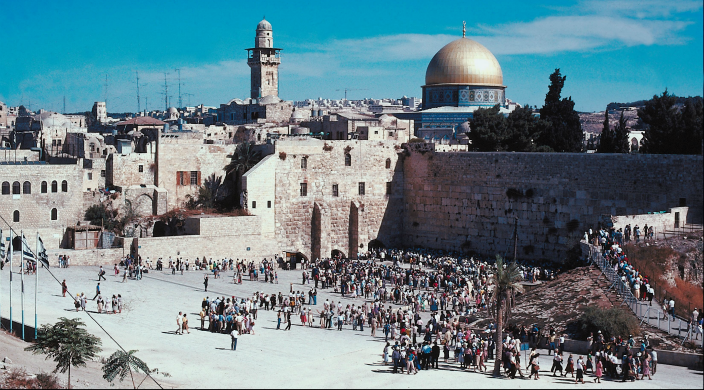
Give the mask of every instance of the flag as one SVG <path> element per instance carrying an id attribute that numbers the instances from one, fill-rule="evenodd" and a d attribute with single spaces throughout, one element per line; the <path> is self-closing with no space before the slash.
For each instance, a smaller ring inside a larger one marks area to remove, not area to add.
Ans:
<path id="1" fill-rule="evenodd" d="M 45 247 L 43 243 L 43 242 L 39 236 L 37 236 L 38 244 L 38 251 L 37 256 L 38 260 L 42 263 L 45 268 L 48 269 L 49 267 L 49 263 L 48 258 Z"/>
<path id="2" fill-rule="evenodd" d="M 3 238 L 2 233 L 2 229 L 0 229 L 0 262 L 4 261 L 6 256 L 6 250 L 5 241 Z"/>
<path id="3" fill-rule="evenodd" d="M 35 254 L 32 252 L 27 242 L 26 238 L 23 234 L 22 237 L 22 251 L 23 261 L 27 261 L 27 260 L 35 262 L 36 260 Z"/>

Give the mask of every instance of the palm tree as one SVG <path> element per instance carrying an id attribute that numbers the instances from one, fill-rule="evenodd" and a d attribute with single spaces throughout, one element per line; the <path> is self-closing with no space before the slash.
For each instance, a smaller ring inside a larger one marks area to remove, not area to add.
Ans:
<path id="1" fill-rule="evenodd" d="M 119 376 L 121 383 L 129 372 L 134 388 L 137 388 L 134 381 L 133 370 L 137 372 L 144 372 L 145 374 L 149 374 L 150 370 L 145 362 L 135 356 L 136 350 L 131 350 L 128 352 L 118 350 L 110 356 L 103 366 L 102 369 L 104 373 L 103 378 L 110 382 Z"/>
<path id="2" fill-rule="evenodd" d="M 522 279 L 522 274 L 515 260 L 504 269 L 504 260 L 500 255 L 496 255 L 496 265 L 497 269 L 491 279 L 491 283 L 494 287 L 493 294 L 495 301 L 492 308 L 493 313 L 496 317 L 497 326 L 496 331 L 496 349 L 495 364 L 493 374 L 495 376 L 501 376 L 501 365 L 503 349 L 502 342 L 503 335 L 504 321 L 508 321 L 511 313 L 511 309 L 515 293 L 523 291 L 523 286 L 519 284 Z"/>
<path id="3" fill-rule="evenodd" d="M 88 332 L 82 327 L 86 325 L 79 319 L 68 319 L 62 316 L 57 323 L 53 325 L 44 324 L 39 330 L 37 338 L 34 344 L 24 349 L 35 354 L 46 354 L 46 359 L 53 358 L 57 364 L 54 372 L 60 371 L 62 373 L 68 372 L 68 389 L 71 385 L 71 367 L 86 366 L 86 362 L 95 358 L 100 351 L 101 340 Z"/>
<path id="4" fill-rule="evenodd" d="M 226 173 L 226 178 L 234 175 L 235 189 L 235 195 L 239 196 L 241 189 L 241 176 L 262 160 L 261 151 L 254 151 L 254 142 L 244 142 L 237 145 L 235 152 L 227 157 L 231 159 L 230 163 L 226 165 L 223 169 Z"/>

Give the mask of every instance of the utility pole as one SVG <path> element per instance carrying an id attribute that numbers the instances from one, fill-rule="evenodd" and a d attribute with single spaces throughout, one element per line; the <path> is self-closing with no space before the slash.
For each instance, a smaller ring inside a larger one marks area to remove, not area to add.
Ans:
<path id="1" fill-rule="evenodd" d="M 149 112 L 148 107 L 148 97 L 145 97 L 145 111 L 148 113 Z"/>
<path id="2" fill-rule="evenodd" d="M 137 113 L 141 112 L 140 100 L 139 81 L 139 75 L 137 70 L 136 72 L 137 91 L 137 100 L 138 108 Z"/>
<path id="3" fill-rule="evenodd" d="M 518 217 L 515 217 L 514 239 L 514 254 L 513 261 L 516 262 L 517 260 L 517 229 Z"/>
<path id="4" fill-rule="evenodd" d="M 63 97 L 63 114 L 66 114 L 66 103 L 65 94 Z"/>
<path id="5" fill-rule="evenodd" d="M 182 108 L 183 106 L 182 101 L 181 88 L 180 69 L 178 68 L 174 70 L 177 71 L 178 75 L 178 80 L 179 90 L 178 88 L 179 96 L 179 108 Z"/>

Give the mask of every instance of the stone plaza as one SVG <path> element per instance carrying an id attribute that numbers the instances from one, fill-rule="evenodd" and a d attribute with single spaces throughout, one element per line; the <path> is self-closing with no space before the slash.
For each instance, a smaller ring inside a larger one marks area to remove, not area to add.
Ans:
<path id="1" fill-rule="evenodd" d="M 159 371 L 153 377 L 169 386 L 200 388 L 306 388 L 315 387 L 338 388 L 452 388 L 459 387 L 482 388 L 494 387 L 521 388 L 574 387 L 573 379 L 548 375 L 551 360 L 546 351 L 540 351 L 541 376 L 540 380 L 496 378 L 491 377 L 492 359 L 487 363 L 489 374 L 461 371 L 458 363 L 443 364 L 442 358 L 438 370 L 421 371 L 416 375 L 392 374 L 392 366 L 383 366 L 382 355 L 384 336 L 380 330 L 373 339 L 367 326 L 364 332 L 352 330 L 349 324 L 341 332 L 334 328 L 323 330 L 317 327 L 317 317 L 313 328 L 301 326 L 299 316 L 292 316 L 293 327 L 290 331 L 276 330 L 276 312 L 259 310 L 253 335 L 240 335 L 236 351 L 231 351 L 229 335 L 201 331 L 198 314 L 202 300 L 206 297 L 225 296 L 248 297 L 255 291 L 288 294 L 292 282 L 294 291 L 308 291 L 312 285 L 301 286 L 301 271 L 278 271 L 278 285 L 244 279 L 242 285 L 232 284 L 232 272 L 225 272 L 217 279 L 210 278 L 208 292 L 203 292 L 204 271 L 191 271 L 172 275 L 170 270 L 146 273 L 141 281 L 128 279 L 122 284 L 122 275 L 112 276 L 110 264 L 105 264 L 108 280 L 101 282 L 101 292 L 106 298 L 119 293 L 124 297 L 124 311 L 120 314 L 97 314 L 93 297 L 97 281 L 98 267 L 51 268 L 58 282 L 45 271 L 40 271 L 38 302 L 40 324 L 53 323 L 60 317 L 79 318 L 86 322 L 88 330 L 103 340 L 103 358 L 118 348 L 103 331 L 83 312 L 76 312 L 71 297 L 62 298 L 60 281 L 66 279 L 70 294 L 85 293 L 89 299 L 87 309 L 100 324 L 127 350 L 138 349 L 137 356 Z M 624 383 L 604 378 L 602 384 L 593 384 L 593 375 L 586 375 L 587 385 L 608 388 L 637 387 L 644 388 L 701 388 L 702 371 L 660 364 L 653 380 Z M 34 323 L 34 277 L 25 275 L 25 323 Z M 318 289 L 318 305 L 312 307 L 315 314 L 325 300 L 362 304 L 362 299 L 342 298 L 328 289 Z M 8 267 L 1 272 L 2 317 L 9 318 L 8 295 Z M 177 336 L 175 318 L 180 310 L 188 315 L 191 333 Z M 19 275 L 15 275 L 13 295 L 13 320 L 18 321 L 20 317 Z M 424 311 L 422 319 L 427 320 L 430 313 Z M 147 378 L 145 385 L 154 388 Z"/>

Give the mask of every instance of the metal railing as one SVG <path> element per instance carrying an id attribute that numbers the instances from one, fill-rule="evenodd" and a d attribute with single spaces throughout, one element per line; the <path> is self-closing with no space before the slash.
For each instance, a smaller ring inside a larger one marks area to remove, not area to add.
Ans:
<path id="1" fill-rule="evenodd" d="M 689 320 L 674 316 L 670 313 L 662 311 L 656 302 L 655 307 L 648 302 L 639 301 L 634 295 L 628 282 L 623 280 L 609 260 L 603 256 L 599 248 L 589 244 L 590 250 L 589 260 L 598 267 L 610 283 L 609 290 L 614 289 L 623 301 L 620 306 L 627 305 L 640 321 L 640 326 L 644 323 L 682 338 L 682 343 L 693 338 L 696 334 L 696 328 L 697 324 L 690 324 Z M 704 334 L 702 337 L 702 348 L 704 348 Z"/>

